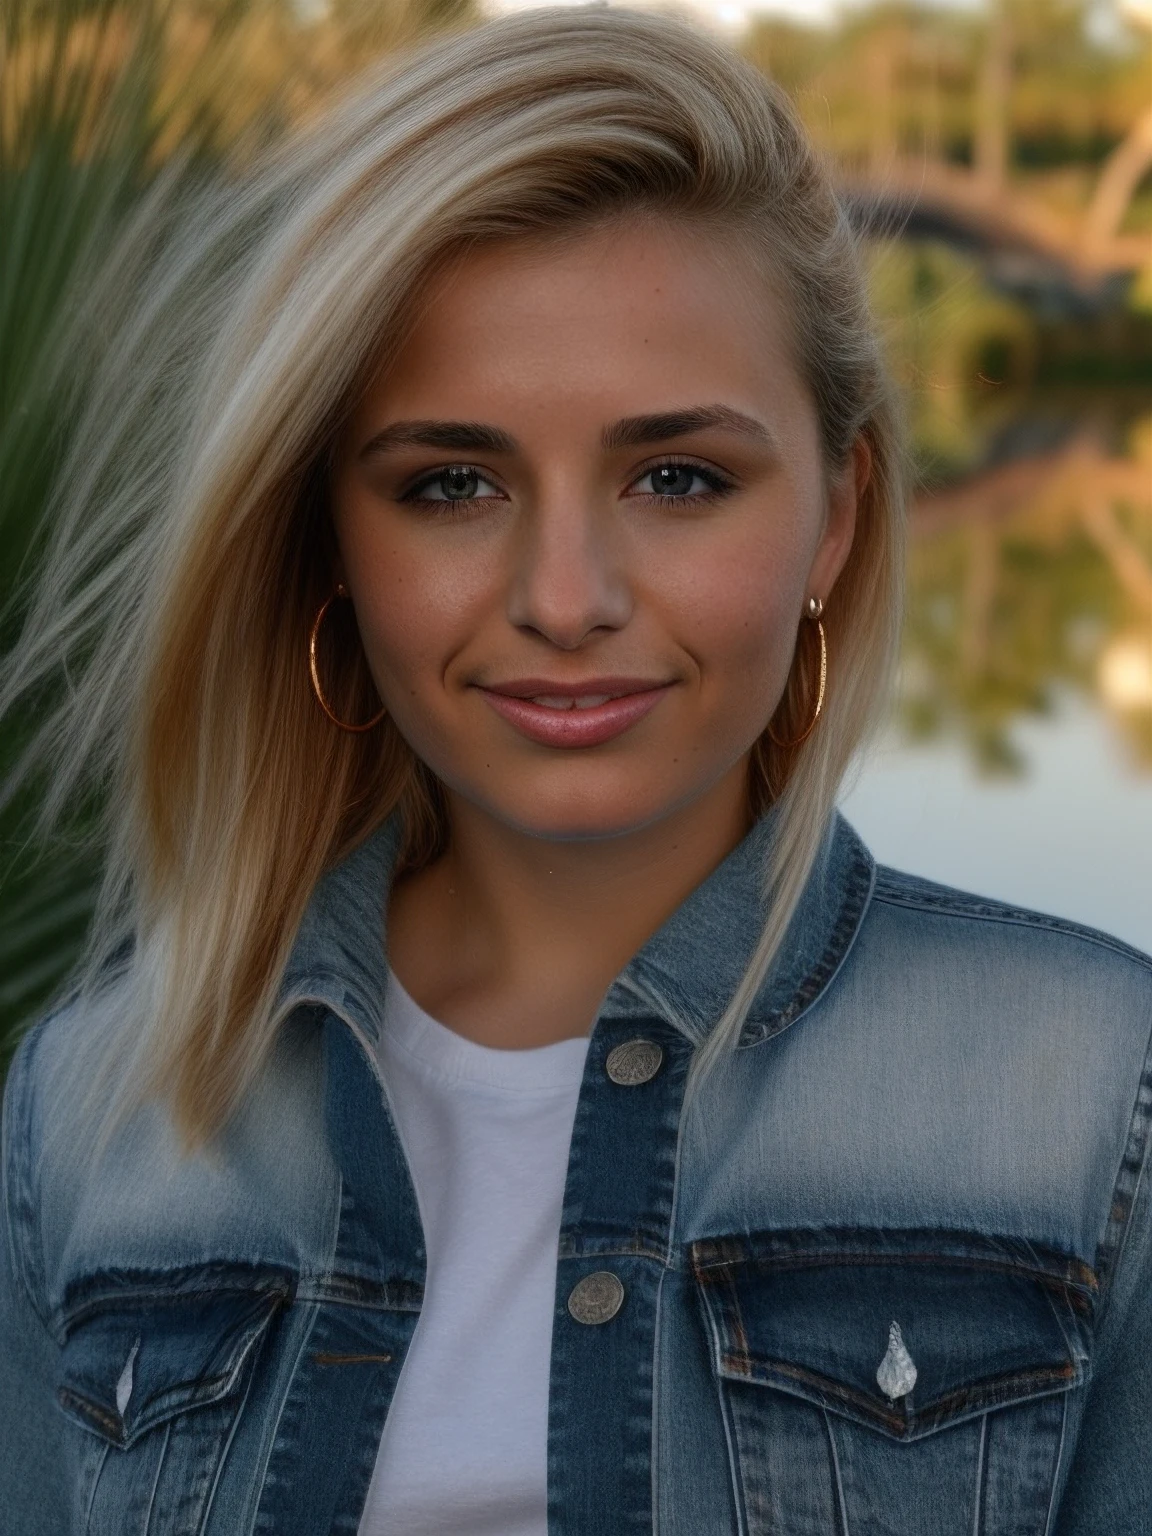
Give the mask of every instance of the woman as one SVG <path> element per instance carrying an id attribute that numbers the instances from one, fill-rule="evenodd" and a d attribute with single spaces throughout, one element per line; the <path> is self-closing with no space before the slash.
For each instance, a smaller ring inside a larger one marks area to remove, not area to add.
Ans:
<path id="1" fill-rule="evenodd" d="M 7 1085 L 0 1321 L 0 1509 L 19 1534 L 473 1533 L 1080 1536 L 1152 1532 L 1149 960 L 1106 937 L 877 868 L 833 804 L 844 769 L 881 706 L 900 612 L 901 445 L 850 231 L 784 97 L 718 44 L 659 17 L 600 9 L 528 13 L 428 47 L 387 74 L 199 222 L 129 331 L 70 475 L 61 535 L 8 688 L 18 698 L 79 647 L 87 664 L 46 731 L 64 796 L 94 763 L 112 778 L 109 870 L 90 962 L 73 997 L 25 1040 Z"/>

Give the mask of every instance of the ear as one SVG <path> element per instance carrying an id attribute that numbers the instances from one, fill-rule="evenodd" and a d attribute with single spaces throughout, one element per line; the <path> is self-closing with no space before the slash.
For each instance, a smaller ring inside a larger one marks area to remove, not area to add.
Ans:
<path id="1" fill-rule="evenodd" d="M 855 535 L 859 503 L 871 476 L 873 459 L 871 446 L 864 434 L 858 434 L 840 469 L 829 479 L 824 527 L 809 574 L 808 594 L 818 596 L 826 603 L 848 558 Z"/>
<path id="2" fill-rule="evenodd" d="M 347 585 L 346 567 L 333 516 L 329 508 L 320 520 L 319 539 L 319 557 L 331 575 L 333 585 L 342 584 Z"/>

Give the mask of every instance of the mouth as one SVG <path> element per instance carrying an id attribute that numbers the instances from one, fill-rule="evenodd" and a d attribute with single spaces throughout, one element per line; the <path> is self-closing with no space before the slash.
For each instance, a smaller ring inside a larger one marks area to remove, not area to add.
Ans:
<path id="1" fill-rule="evenodd" d="M 545 708 L 561 710 L 584 710 L 601 706 L 619 695 L 603 694 L 592 694 L 577 696 L 551 695 L 531 695 L 529 701 Z"/>
<path id="2" fill-rule="evenodd" d="M 601 744 L 624 733 L 654 709 L 674 684 L 639 678 L 597 678 L 566 686 L 547 679 L 526 679 L 477 689 L 494 711 L 521 734 L 539 744 L 561 748 L 582 748 Z"/>

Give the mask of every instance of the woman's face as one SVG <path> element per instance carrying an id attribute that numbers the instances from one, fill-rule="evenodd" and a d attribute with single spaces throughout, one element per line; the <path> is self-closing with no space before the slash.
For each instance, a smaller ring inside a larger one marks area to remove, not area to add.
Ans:
<path id="1" fill-rule="evenodd" d="M 474 252 L 436 282 L 394 366 L 366 393 L 341 443 L 333 486 L 333 512 L 341 565 L 378 692 L 402 735 L 450 790 L 509 827 L 553 840 L 621 835 L 659 820 L 745 772 L 747 755 L 781 698 L 808 595 L 829 602 L 852 538 L 860 454 L 832 485 L 823 472 L 815 409 L 788 353 L 780 311 L 751 266 L 700 233 L 648 224 L 601 230 L 564 246 L 504 244 Z"/>

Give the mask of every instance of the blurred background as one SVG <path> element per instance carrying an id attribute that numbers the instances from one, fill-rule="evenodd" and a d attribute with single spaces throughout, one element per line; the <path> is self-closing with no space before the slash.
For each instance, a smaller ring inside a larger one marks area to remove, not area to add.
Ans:
<path id="1" fill-rule="evenodd" d="M 847 786 L 843 806 L 881 859 L 954 884 L 1091 923 L 1152 949 L 1152 0 L 961 0 L 839 5 L 833 0 L 694 0 L 691 10 L 786 87 L 833 164 L 842 194 L 866 237 L 874 300 L 913 427 L 917 481 L 911 515 L 908 616 L 899 692 L 888 728 Z M 432 30 L 473 26 L 487 12 L 476 0 L 4 0 L 0 89 L 0 641 L 7 650 L 19 629 L 22 580 L 36 567 L 49 486 L 92 371 L 93 347 L 60 350 L 77 294 L 132 214 L 161 184 L 231 175 L 255 149 L 315 112 L 371 61 Z M 28 836 L 36 788 L 0 813 L 0 1072 L 22 1023 L 43 1004 L 75 956 L 91 907 L 95 862 L 80 815 L 73 834 L 44 849 Z M 31 721 L 15 721 L 0 744 L 0 774 L 16 760 Z"/>

